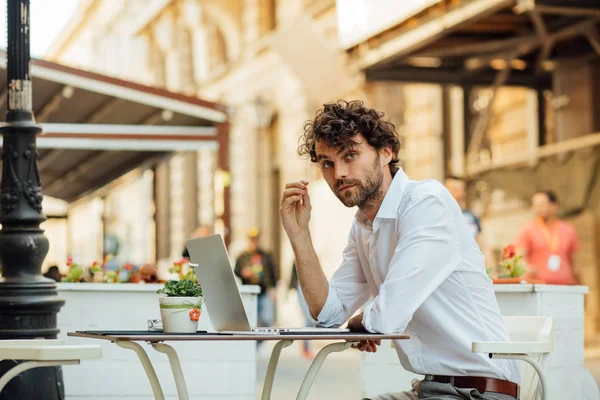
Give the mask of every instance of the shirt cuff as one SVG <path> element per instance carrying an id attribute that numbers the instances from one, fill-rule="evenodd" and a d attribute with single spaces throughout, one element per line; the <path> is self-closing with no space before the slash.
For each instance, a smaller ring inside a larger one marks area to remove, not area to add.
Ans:
<path id="1" fill-rule="evenodd" d="M 342 313 L 343 306 L 336 293 L 334 289 L 330 287 L 326 301 L 316 321 L 310 314 L 310 318 L 314 324 L 318 327 L 324 327 L 328 328 L 332 327 L 336 327 L 346 321 L 339 322 L 339 317 Z"/>
<path id="2" fill-rule="evenodd" d="M 380 333 L 375 330 L 375 329 L 371 321 L 372 319 L 371 317 L 373 313 L 374 301 L 372 301 L 366 306 L 365 307 L 363 313 L 363 318 L 362 322 L 363 326 L 367 332 L 374 333 Z"/>

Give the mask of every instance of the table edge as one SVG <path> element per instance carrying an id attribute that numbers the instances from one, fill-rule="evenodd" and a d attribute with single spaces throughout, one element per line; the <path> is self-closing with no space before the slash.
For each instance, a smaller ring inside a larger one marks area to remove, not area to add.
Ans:
<path id="1" fill-rule="evenodd" d="M 227 335 L 172 336 L 165 335 L 162 337 L 155 335 L 138 335 L 134 336 L 118 335 L 109 336 L 105 335 L 71 332 L 67 332 L 67 336 L 72 337 L 78 337 L 94 339 L 105 340 L 114 342 L 119 341 L 133 341 L 154 342 L 177 341 L 239 341 L 278 340 L 345 340 L 356 341 L 372 339 L 389 340 L 403 340 L 410 339 L 409 335 L 358 334 L 354 335 L 336 335 L 332 334 L 324 335 Z"/>

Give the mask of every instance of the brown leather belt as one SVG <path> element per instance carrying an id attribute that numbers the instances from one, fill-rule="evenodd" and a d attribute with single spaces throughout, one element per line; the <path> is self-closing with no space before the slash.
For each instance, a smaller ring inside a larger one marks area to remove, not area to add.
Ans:
<path id="1" fill-rule="evenodd" d="M 519 385 L 509 381 L 492 378 L 464 376 L 451 376 L 427 375 L 426 380 L 434 381 L 440 383 L 449 383 L 458 388 L 467 389 L 477 389 L 480 393 L 489 392 L 499 393 L 515 397 L 517 400 L 519 397 Z"/>

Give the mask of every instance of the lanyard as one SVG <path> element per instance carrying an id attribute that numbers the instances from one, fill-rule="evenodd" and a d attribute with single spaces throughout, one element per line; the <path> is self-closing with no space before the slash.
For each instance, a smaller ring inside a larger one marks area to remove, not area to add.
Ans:
<path id="1" fill-rule="evenodd" d="M 560 242 L 558 224 L 555 220 L 552 224 L 550 228 L 544 223 L 542 219 L 537 219 L 537 223 L 549 246 L 552 253 L 556 254 L 558 250 Z"/>

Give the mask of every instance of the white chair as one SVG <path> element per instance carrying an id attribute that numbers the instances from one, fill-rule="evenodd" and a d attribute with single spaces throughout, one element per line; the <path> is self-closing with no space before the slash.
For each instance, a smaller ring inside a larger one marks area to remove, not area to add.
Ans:
<path id="1" fill-rule="evenodd" d="M 0 360 L 22 360 L 27 361 L 17 365 L 5 373 L 0 379 L 0 394 L 9 381 L 21 373 L 34 368 L 64 365 L 74 365 L 79 364 L 81 359 L 96 359 L 102 357 L 102 347 L 99 345 L 65 345 L 63 340 L 39 339 L 33 340 L 0 340 Z"/>
<path id="2" fill-rule="evenodd" d="M 522 368 L 521 377 L 520 400 L 532 400 L 539 396 L 544 400 L 551 400 L 553 396 L 548 387 L 548 383 L 542 367 L 544 361 L 548 354 L 554 350 L 554 323 L 551 317 L 542 317 L 516 316 L 514 317 L 503 317 L 510 337 L 509 342 L 472 342 L 472 351 L 479 353 L 488 353 L 490 358 L 522 360 L 533 368 Z M 538 380 L 541 385 L 541 394 L 538 388 Z"/>

